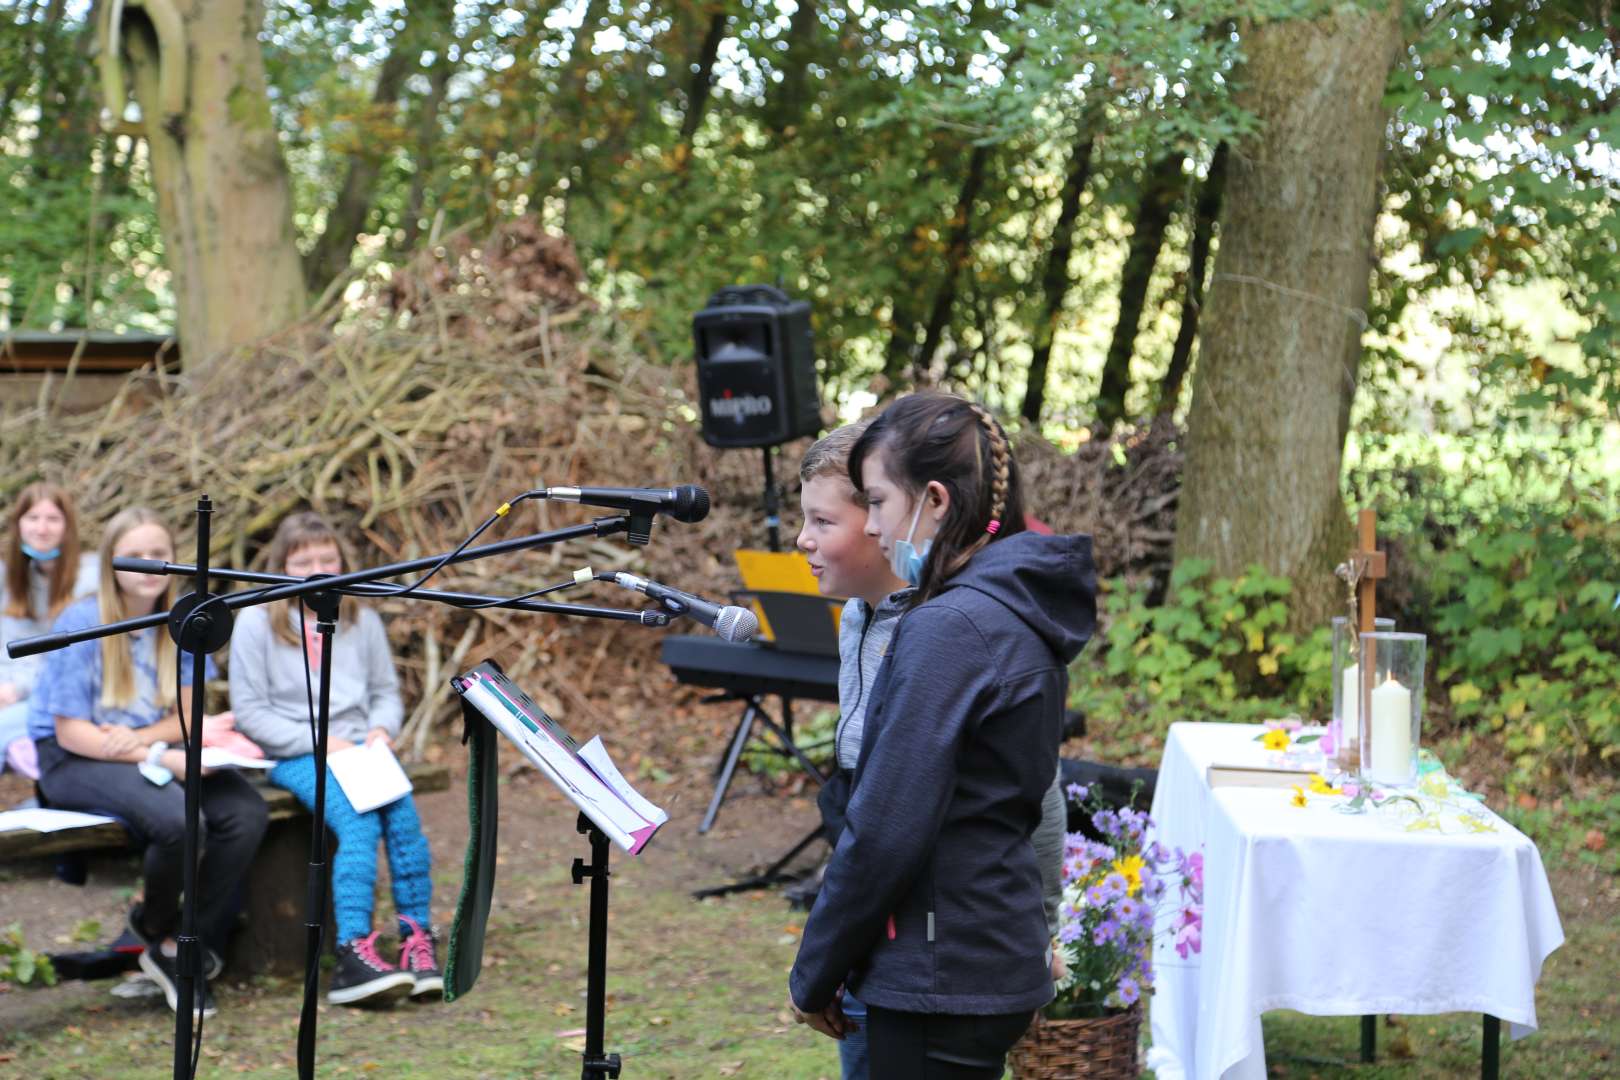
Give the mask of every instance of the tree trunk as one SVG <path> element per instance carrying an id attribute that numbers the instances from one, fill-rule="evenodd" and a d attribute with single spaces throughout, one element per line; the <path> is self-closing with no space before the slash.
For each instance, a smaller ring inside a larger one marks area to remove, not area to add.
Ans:
<path id="1" fill-rule="evenodd" d="M 1043 317 L 1035 328 L 1033 350 L 1020 414 L 1029 424 L 1038 425 L 1043 405 L 1051 351 L 1057 325 L 1062 313 L 1070 282 L 1068 269 L 1073 249 L 1073 234 L 1084 190 L 1089 180 L 1095 138 L 1088 133 L 1077 142 L 1070 159 L 1063 190 L 1060 197 L 1059 214 L 1042 277 Z"/>
<path id="2" fill-rule="evenodd" d="M 687 92 L 687 107 L 680 132 L 680 143 L 690 145 L 701 123 L 712 86 L 713 72 L 719 49 L 724 40 L 728 23 L 728 13 L 723 5 L 712 10 L 707 31 L 698 56 L 690 85 Z"/>
<path id="3" fill-rule="evenodd" d="M 1178 405 L 1182 387 L 1190 366 L 1192 347 L 1196 337 L 1199 316 L 1204 300 L 1204 287 L 1215 222 L 1220 211 L 1225 184 L 1229 147 L 1222 141 L 1216 148 L 1194 210 L 1194 227 L 1180 323 L 1169 366 L 1161 384 L 1157 416 L 1171 416 Z M 1351 346 L 1359 352 L 1359 338 Z"/>
<path id="4" fill-rule="evenodd" d="M 258 0 L 163 0 L 162 5 L 148 0 L 154 14 L 173 13 L 161 35 L 142 7 L 125 4 L 120 39 L 143 116 L 167 266 L 173 277 L 179 336 L 189 369 L 217 362 L 229 348 L 261 338 L 301 315 L 306 301 L 292 218 L 289 179 L 269 111 L 262 51 L 256 35 L 264 20 Z"/>
<path id="5" fill-rule="evenodd" d="M 1237 101 L 1260 117 L 1261 134 L 1232 149 L 1218 255 L 1189 417 L 1185 474 L 1177 522 L 1176 557 L 1210 559 L 1216 575 L 1237 575 L 1253 563 L 1295 581 L 1289 625 L 1307 629 L 1324 622 L 1342 595 L 1330 573 L 1352 542 L 1340 485 L 1343 444 L 1339 431 L 1346 354 L 1359 339 L 1366 316 L 1358 309 L 1367 281 L 1380 149 L 1385 137 L 1384 88 L 1401 43 L 1399 4 L 1390 3 L 1381 11 L 1346 6 L 1314 20 L 1283 20 L 1245 29 L 1247 60 Z"/>
<path id="6" fill-rule="evenodd" d="M 1181 187 L 1184 154 L 1178 151 L 1165 156 L 1145 174 L 1137 216 L 1122 273 L 1119 297 L 1119 313 L 1101 377 L 1096 409 L 1096 425 L 1105 433 L 1125 416 L 1125 398 L 1130 386 L 1130 368 L 1136 338 L 1154 268 L 1163 245 L 1166 227 Z"/>
<path id="7" fill-rule="evenodd" d="M 799 123 L 806 106 L 807 71 L 812 53 L 818 21 L 816 0 L 797 0 L 797 6 L 792 16 L 787 36 L 787 49 L 781 60 L 782 78 L 768 98 L 765 114 L 765 123 L 775 135 L 779 136 Z"/>
<path id="8" fill-rule="evenodd" d="M 413 171 L 406 204 L 402 250 L 406 252 L 414 251 L 420 236 L 422 217 L 425 211 L 427 183 L 434 151 L 440 134 L 439 113 L 445 99 L 449 81 L 456 66 L 442 50 L 429 70 L 429 91 L 422 103 L 417 122 Z"/>
<path id="9" fill-rule="evenodd" d="M 932 362 L 949 321 L 956 297 L 960 272 L 971 254 L 972 240 L 973 207 L 983 186 L 991 151 L 988 145 L 973 146 L 951 224 L 951 233 L 945 253 L 943 276 L 926 324 L 923 340 L 912 361 L 912 379 L 915 384 L 921 382 Z"/>
<path id="10" fill-rule="evenodd" d="M 311 293 L 319 293 L 348 269 L 355 244 L 365 227 L 373 205 L 377 182 L 395 141 L 378 135 L 373 129 L 397 122 L 398 103 L 407 78 L 419 64 L 420 56 L 435 30 L 442 30 L 447 40 L 453 30 L 450 10 L 434 0 L 412 0 L 403 12 L 404 22 L 379 69 L 368 116 L 358 117 L 355 146 L 349 155 L 342 184 L 327 216 L 322 233 L 304 261 L 306 285 Z M 436 49 L 442 53 L 445 41 L 439 41 Z"/>

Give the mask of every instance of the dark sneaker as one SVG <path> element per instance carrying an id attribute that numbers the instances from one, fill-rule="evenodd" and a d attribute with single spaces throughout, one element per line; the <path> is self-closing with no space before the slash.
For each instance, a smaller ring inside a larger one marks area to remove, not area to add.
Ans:
<path id="1" fill-rule="evenodd" d="M 375 943 L 380 933 L 375 931 L 370 934 L 339 945 L 336 949 L 337 962 L 328 990 L 328 1001 L 334 1004 L 362 1004 L 373 1005 L 390 1003 L 411 994 L 414 983 L 413 976 L 389 963 L 378 954 Z"/>
<path id="2" fill-rule="evenodd" d="M 163 992 L 166 1002 L 171 1011 L 177 1011 L 179 998 L 179 977 L 177 959 L 164 955 L 160 947 L 151 947 L 141 953 L 139 963 L 142 970 Z M 215 1003 L 206 979 L 197 981 L 193 1009 L 194 1016 L 206 1019 L 218 1014 Z"/>
<path id="3" fill-rule="evenodd" d="M 134 904 L 128 914 L 126 932 L 111 947 L 114 951 L 138 953 L 156 946 L 144 926 L 144 910 L 142 904 Z M 224 964 L 222 956 L 210 947 L 204 946 L 204 977 L 210 981 L 218 979 L 223 970 Z"/>
<path id="4" fill-rule="evenodd" d="M 414 980 L 411 995 L 414 999 L 442 995 L 444 984 L 436 950 L 439 933 L 435 927 L 424 928 L 408 916 L 400 916 L 400 921 L 410 932 L 403 937 L 398 968 L 411 974 Z"/>

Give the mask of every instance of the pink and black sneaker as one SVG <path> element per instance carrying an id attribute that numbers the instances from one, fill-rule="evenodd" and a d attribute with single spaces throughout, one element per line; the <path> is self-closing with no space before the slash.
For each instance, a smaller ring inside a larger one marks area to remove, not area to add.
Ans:
<path id="1" fill-rule="evenodd" d="M 437 958 L 438 931 L 431 927 L 425 929 L 412 918 L 402 915 L 399 922 L 409 931 L 403 936 L 398 967 L 412 976 L 414 981 L 410 994 L 414 999 L 443 995 L 443 977 Z"/>
<path id="2" fill-rule="evenodd" d="M 379 932 L 375 931 L 370 934 L 338 945 L 336 949 L 337 962 L 328 990 L 328 1001 L 334 1004 L 355 1004 L 378 1005 L 398 1001 L 411 993 L 414 980 L 412 974 L 401 970 L 382 958 L 375 947 Z"/>

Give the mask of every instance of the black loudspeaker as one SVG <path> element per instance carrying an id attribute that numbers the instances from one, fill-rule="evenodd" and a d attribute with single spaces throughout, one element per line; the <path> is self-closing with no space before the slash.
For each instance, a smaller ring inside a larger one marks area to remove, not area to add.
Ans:
<path id="1" fill-rule="evenodd" d="M 809 304 L 790 299 L 783 291 L 767 285 L 732 286 L 715 293 L 693 320 L 704 441 L 717 448 L 769 447 L 821 431 L 820 404 L 812 350 Z"/>

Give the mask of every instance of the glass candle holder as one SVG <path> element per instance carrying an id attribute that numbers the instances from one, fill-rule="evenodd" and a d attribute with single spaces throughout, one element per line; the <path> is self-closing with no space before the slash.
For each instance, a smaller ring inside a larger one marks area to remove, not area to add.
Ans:
<path id="1" fill-rule="evenodd" d="M 1332 618 L 1332 713 L 1330 724 L 1333 757 L 1340 768 L 1348 772 L 1355 772 L 1360 766 L 1360 696 L 1359 641 L 1355 625 L 1344 615 Z M 1395 621 L 1390 618 L 1374 618 L 1375 632 L 1388 632 L 1395 630 Z"/>
<path id="2" fill-rule="evenodd" d="M 1360 773 L 1364 780 L 1388 786 L 1410 786 L 1416 782 L 1424 693 L 1426 637 L 1418 633 L 1374 632 L 1360 635 L 1361 659 L 1360 714 L 1366 721 L 1362 726 L 1360 744 Z"/>

